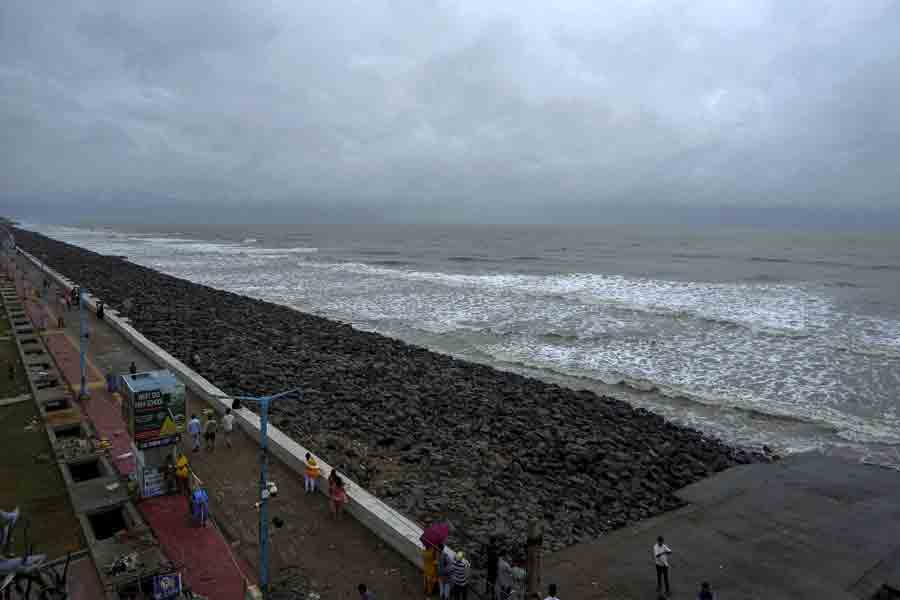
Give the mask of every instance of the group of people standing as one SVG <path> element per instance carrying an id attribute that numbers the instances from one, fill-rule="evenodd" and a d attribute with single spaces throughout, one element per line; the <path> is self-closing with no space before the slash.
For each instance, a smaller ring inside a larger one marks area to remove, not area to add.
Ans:
<path id="1" fill-rule="evenodd" d="M 468 587 L 471 565 L 461 550 L 454 554 L 441 543 L 436 546 L 424 549 L 425 594 L 430 595 L 437 588 L 441 600 L 466 600 L 468 596 Z"/>
<path id="2" fill-rule="evenodd" d="M 471 565 L 463 552 L 452 553 L 444 544 L 423 548 L 425 593 L 427 597 L 437 590 L 440 600 L 467 600 L 469 588 L 472 584 Z M 508 600 L 523 597 L 516 594 L 515 589 L 524 583 L 525 573 L 524 569 L 513 567 L 500 557 L 496 539 L 492 538 L 486 548 L 486 579 L 483 597 L 489 600 Z M 549 584 L 546 600 L 557 600 L 557 584 Z M 528 598 L 540 600 L 540 595 L 533 594 Z"/>
<path id="3" fill-rule="evenodd" d="M 192 414 L 187 426 L 187 432 L 191 436 L 192 452 L 198 452 L 201 447 L 201 434 L 202 432 L 206 450 L 210 452 L 215 451 L 216 441 L 216 437 L 219 427 L 218 421 L 216 420 L 214 412 L 209 411 L 206 416 L 206 421 L 203 425 L 196 414 Z M 231 436 L 234 428 L 234 416 L 231 408 L 225 410 L 225 413 L 222 418 L 222 428 L 224 440 L 226 447 L 232 448 Z"/>
<path id="4" fill-rule="evenodd" d="M 337 520 L 341 518 L 344 508 L 348 501 L 344 480 L 340 476 L 336 469 L 332 469 L 328 479 L 328 494 L 332 515 Z M 318 484 L 321 474 L 321 470 L 315 458 L 308 451 L 305 456 L 305 462 L 304 481 L 305 493 L 309 494 L 318 491 Z"/>

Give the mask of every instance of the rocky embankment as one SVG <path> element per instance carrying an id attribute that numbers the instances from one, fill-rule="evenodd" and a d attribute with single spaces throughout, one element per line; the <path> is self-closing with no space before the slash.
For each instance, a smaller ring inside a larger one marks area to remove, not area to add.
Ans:
<path id="1" fill-rule="evenodd" d="M 19 229 L 17 242 L 121 312 L 145 335 L 229 393 L 265 394 L 301 384 L 304 390 L 302 402 L 275 405 L 273 422 L 401 511 L 422 522 L 447 518 L 454 526 L 452 544 L 475 553 L 492 533 L 498 533 L 511 555 L 521 556 L 528 517 L 544 517 L 548 549 L 556 549 L 679 506 L 674 490 L 736 464 L 764 460 L 758 455 L 740 450 L 612 398 L 569 389 L 457 359 L 285 307 L 196 284 L 112 257 L 101 255 Z"/>

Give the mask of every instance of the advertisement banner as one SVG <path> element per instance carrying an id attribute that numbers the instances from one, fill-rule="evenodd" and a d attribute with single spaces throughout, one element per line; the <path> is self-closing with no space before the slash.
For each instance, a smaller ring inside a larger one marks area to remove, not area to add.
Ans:
<path id="1" fill-rule="evenodd" d="M 170 391 L 152 390 L 135 392 L 133 399 L 133 404 L 127 412 L 131 420 L 131 432 L 138 447 L 143 449 L 171 444 L 176 442 L 176 436 L 184 431 L 185 425 L 185 413 L 184 390 L 183 386 L 179 386 Z"/>
<path id="2" fill-rule="evenodd" d="M 143 498 L 159 496 L 164 493 L 164 478 L 162 473 L 158 468 L 148 467 L 144 467 L 141 474 L 142 478 L 142 488 L 141 492 Z"/>

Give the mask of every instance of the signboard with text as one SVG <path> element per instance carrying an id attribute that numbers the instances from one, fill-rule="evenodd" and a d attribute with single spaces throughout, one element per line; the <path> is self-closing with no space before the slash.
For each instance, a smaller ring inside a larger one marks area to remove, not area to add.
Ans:
<path id="1" fill-rule="evenodd" d="M 163 475 L 159 469 L 154 467 L 143 467 L 141 474 L 141 483 L 142 487 L 141 494 L 143 498 L 153 497 L 162 495 L 165 491 L 164 486 L 164 479 Z"/>
<path id="2" fill-rule="evenodd" d="M 130 434 L 138 449 L 147 449 L 175 444 L 185 429 L 185 410 L 184 387 L 180 384 L 169 389 L 158 389 L 144 390 L 127 393 L 123 401 L 123 412 Z"/>
<path id="3" fill-rule="evenodd" d="M 169 574 L 158 575 L 154 576 L 153 583 L 153 600 L 164 600 L 176 598 L 182 594 L 182 582 L 181 573 L 167 573 Z"/>

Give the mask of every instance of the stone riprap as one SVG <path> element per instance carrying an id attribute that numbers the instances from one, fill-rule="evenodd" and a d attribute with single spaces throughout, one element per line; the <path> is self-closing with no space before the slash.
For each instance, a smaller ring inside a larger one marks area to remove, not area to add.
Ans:
<path id="1" fill-rule="evenodd" d="M 545 544 L 551 551 L 682 505 L 674 490 L 736 464 L 765 460 L 761 455 L 728 446 L 719 441 L 612 398 L 566 388 L 461 360 L 287 307 L 192 283 L 115 257 L 101 255 L 27 231 L 16 230 L 17 243 L 130 319 L 138 330 L 228 393 L 260 395 L 299 385 L 305 390 L 301 401 L 276 404 L 272 422 L 390 504 L 423 523 L 447 519 L 453 526 L 452 545 L 475 554 L 492 533 L 513 557 L 521 557 L 529 517 L 545 518 Z"/>

